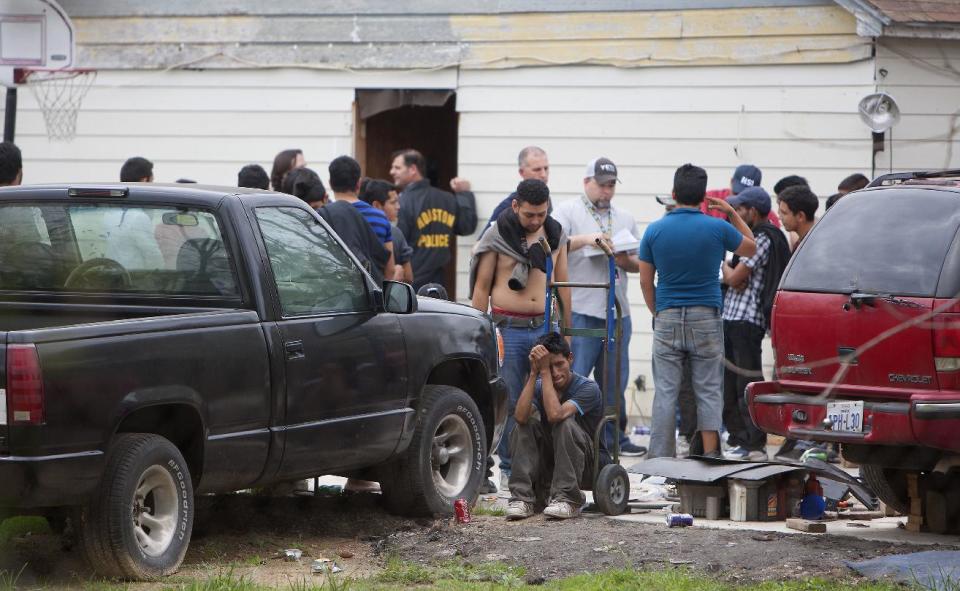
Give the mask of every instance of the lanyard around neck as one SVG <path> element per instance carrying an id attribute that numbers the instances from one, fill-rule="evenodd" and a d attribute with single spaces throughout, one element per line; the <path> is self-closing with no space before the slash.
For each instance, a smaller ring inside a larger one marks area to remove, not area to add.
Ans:
<path id="1" fill-rule="evenodd" d="M 586 209 L 597 223 L 601 232 L 609 236 L 612 235 L 612 212 L 607 211 L 607 216 L 606 227 L 601 217 L 595 207 L 586 196 L 582 196 L 582 201 Z"/>

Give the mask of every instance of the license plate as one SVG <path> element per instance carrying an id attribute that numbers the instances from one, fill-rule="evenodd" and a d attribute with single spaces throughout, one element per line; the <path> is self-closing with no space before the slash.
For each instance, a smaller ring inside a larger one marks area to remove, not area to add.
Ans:
<path id="1" fill-rule="evenodd" d="M 851 432 L 860 433 L 863 429 L 863 401 L 844 401 L 842 402 L 831 402 L 827 403 L 827 417 L 832 421 L 832 430 L 840 432 Z"/>

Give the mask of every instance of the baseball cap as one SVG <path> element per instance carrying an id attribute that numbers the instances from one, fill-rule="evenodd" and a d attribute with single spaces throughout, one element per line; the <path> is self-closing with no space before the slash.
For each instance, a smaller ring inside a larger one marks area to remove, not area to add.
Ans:
<path id="1" fill-rule="evenodd" d="M 762 173 L 758 167 L 748 164 L 743 164 L 736 168 L 732 177 L 732 190 L 735 195 L 750 187 L 759 187 L 762 179 Z"/>
<path id="2" fill-rule="evenodd" d="M 593 158 L 587 165 L 585 173 L 585 178 L 594 178 L 596 182 L 601 184 L 619 180 L 618 175 L 617 167 L 610 159 L 603 157 Z"/>
<path id="3" fill-rule="evenodd" d="M 771 199 L 766 190 L 761 187 L 748 187 L 739 193 L 728 198 L 727 201 L 731 206 L 735 208 L 742 205 L 748 207 L 753 207 L 763 216 L 767 216 L 771 209 Z"/>
<path id="4" fill-rule="evenodd" d="M 656 196 L 655 198 L 658 203 L 665 206 L 676 206 L 677 204 L 676 200 L 670 196 Z"/>

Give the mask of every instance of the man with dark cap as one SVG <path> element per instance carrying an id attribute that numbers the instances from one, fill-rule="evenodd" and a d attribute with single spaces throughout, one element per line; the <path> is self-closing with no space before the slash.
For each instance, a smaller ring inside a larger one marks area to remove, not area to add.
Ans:
<path id="1" fill-rule="evenodd" d="M 708 208 L 707 204 L 710 198 L 719 198 L 728 200 L 731 196 L 736 195 L 749 188 L 761 186 L 762 178 L 762 171 L 757 167 L 751 164 L 742 164 L 736 167 L 730 180 L 730 189 L 707 190 L 704 202 L 701 206 L 701 211 L 709 215 L 723 219 L 724 215 L 720 210 Z M 776 227 L 780 228 L 780 221 L 772 211 L 768 217 L 768 221 Z"/>
<path id="2" fill-rule="evenodd" d="M 767 221 L 771 210 L 771 198 L 762 187 L 750 187 L 727 200 L 755 235 L 756 253 L 746 258 L 735 256 L 731 263 L 722 265 L 723 282 L 726 286 L 722 316 L 726 358 L 727 362 L 724 375 L 724 422 L 729 433 L 728 443 L 735 448 L 728 453 L 731 458 L 765 462 L 768 458 L 765 449 L 766 435 L 755 426 L 749 414 L 744 394 L 747 383 L 762 380 L 761 345 L 768 328 L 773 299 L 780 278 L 790 255 L 789 246 L 783 233 Z"/>

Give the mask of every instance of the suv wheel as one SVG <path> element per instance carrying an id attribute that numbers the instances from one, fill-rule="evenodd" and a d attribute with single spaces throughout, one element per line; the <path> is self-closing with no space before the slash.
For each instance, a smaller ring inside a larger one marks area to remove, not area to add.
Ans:
<path id="1" fill-rule="evenodd" d="M 192 482 L 186 463 L 177 447 L 161 436 L 149 434 L 120 434 L 107 454 L 106 468 L 99 488 L 93 499 L 79 511 L 77 523 L 78 537 L 91 566 L 102 576 L 137 580 L 153 579 L 176 572 L 183 560 L 191 535 L 194 511 Z"/>
<path id="2" fill-rule="evenodd" d="M 866 484 L 885 504 L 899 513 L 905 515 L 909 514 L 906 478 L 907 470 L 888 468 L 870 464 L 862 464 L 860 468 L 860 474 Z"/>
<path id="3" fill-rule="evenodd" d="M 451 386 L 429 385 L 423 391 L 413 438 L 408 448 L 381 482 L 384 500 L 388 509 L 393 512 L 408 515 L 452 514 L 455 500 L 463 498 L 472 505 L 484 480 L 487 451 L 484 425 L 476 404 L 463 390 Z"/>

